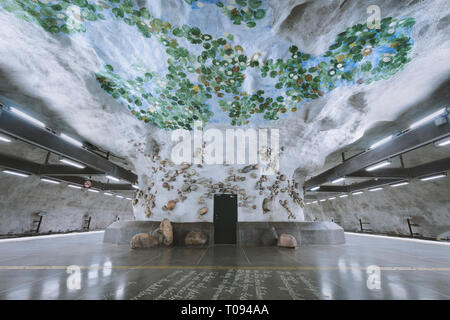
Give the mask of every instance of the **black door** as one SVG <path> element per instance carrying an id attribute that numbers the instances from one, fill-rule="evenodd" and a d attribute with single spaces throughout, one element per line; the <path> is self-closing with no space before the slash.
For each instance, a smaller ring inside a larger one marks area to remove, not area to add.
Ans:
<path id="1" fill-rule="evenodd" d="M 236 244 L 237 224 L 237 195 L 229 194 L 215 194 L 214 197 L 214 244 Z"/>

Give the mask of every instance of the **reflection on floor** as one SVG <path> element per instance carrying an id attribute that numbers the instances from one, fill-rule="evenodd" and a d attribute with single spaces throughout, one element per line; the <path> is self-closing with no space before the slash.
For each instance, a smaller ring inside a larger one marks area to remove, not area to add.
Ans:
<path id="1" fill-rule="evenodd" d="M 218 246 L 201 249 L 179 248 L 161 248 L 144 251 L 132 251 L 129 247 L 102 243 L 103 232 L 17 241 L 0 241 L 0 299 L 450 299 L 450 245 L 428 242 L 416 242 L 400 239 L 357 235 L 346 233 L 346 245 L 300 247 L 296 250 L 281 249 L 274 247 L 250 247 Z"/>

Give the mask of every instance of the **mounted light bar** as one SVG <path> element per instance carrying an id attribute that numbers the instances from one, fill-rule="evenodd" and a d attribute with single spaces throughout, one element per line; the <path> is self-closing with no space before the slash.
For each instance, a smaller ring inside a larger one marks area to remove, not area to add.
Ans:
<path id="1" fill-rule="evenodd" d="M 386 160 L 386 161 L 381 162 L 377 164 L 368 167 L 364 170 L 371 172 L 369 171 L 373 171 L 383 167 L 388 166 L 391 164 L 391 161 Z"/>
<path id="2" fill-rule="evenodd" d="M 441 146 L 445 146 L 450 144 L 450 137 L 443 139 L 436 142 L 435 145 L 440 147 Z M 1 140 L 1 135 L 0 138 Z"/>
<path id="3" fill-rule="evenodd" d="M 63 139 L 72 144 L 81 148 L 82 146 L 83 148 L 83 143 L 63 133 L 62 134 L 61 132 L 60 137 Z"/>
<path id="4" fill-rule="evenodd" d="M 45 128 L 46 128 L 46 125 L 42 122 L 36 119 L 21 111 L 13 107 L 10 107 L 11 112 L 12 112 L 22 118 L 40 127 Z"/>
<path id="5" fill-rule="evenodd" d="M 20 172 L 9 170 L 3 170 L 4 173 L 17 176 L 22 177 L 28 177 L 31 175 L 27 174 Z"/>
<path id="6" fill-rule="evenodd" d="M 408 182 L 404 181 L 406 182 L 402 182 L 390 185 L 392 187 L 397 187 L 407 185 L 410 183 Z"/>
<path id="7" fill-rule="evenodd" d="M 71 184 L 69 184 L 68 187 L 76 189 L 82 189 L 82 187 L 80 186 L 75 185 Z"/>
<path id="8" fill-rule="evenodd" d="M 419 179 L 422 181 L 426 181 L 438 179 L 446 177 L 446 175 L 444 174 L 441 174 L 437 175 L 426 177 Z"/>
<path id="9" fill-rule="evenodd" d="M 107 178 L 114 181 L 118 182 L 121 181 L 117 178 L 109 175 L 106 175 L 106 179 Z"/>
<path id="10" fill-rule="evenodd" d="M 47 183 L 56 184 L 60 184 L 60 182 L 58 181 L 46 178 L 41 178 L 40 180 Z"/>
<path id="11" fill-rule="evenodd" d="M 412 124 L 411 124 L 409 129 L 414 129 L 426 123 L 443 114 L 446 112 L 446 108 L 442 108 L 437 111 L 416 122 Z"/>
<path id="12" fill-rule="evenodd" d="M 310 205 L 312 203 L 310 202 L 306 202 L 306 205 Z"/>
<path id="13" fill-rule="evenodd" d="M 345 177 L 341 177 L 341 178 L 336 179 L 331 182 L 333 184 L 338 183 L 345 180 Z"/>
<path id="14" fill-rule="evenodd" d="M 77 162 L 64 158 L 60 159 L 59 161 L 69 165 L 77 168 L 82 169 L 86 168 L 87 167 Z"/>
<path id="15" fill-rule="evenodd" d="M 392 141 L 393 135 L 391 135 L 387 137 L 380 140 L 376 142 L 370 146 L 370 149 L 374 149 L 390 141 L 391 139 Z"/>
<path id="16" fill-rule="evenodd" d="M 312 188 L 311 187 L 310 191 L 315 191 L 321 188 L 319 187 L 321 186 L 317 186 Z"/>
<path id="17" fill-rule="evenodd" d="M 358 192 L 353 192 L 352 195 L 359 195 L 364 193 L 361 191 L 356 191 Z"/>
<path id="18" fill-rule="evenodd" d="M 2 134 L 0 134 L 0 142 L 3 142 L 10 143 L 12 140 L 8 137 Z"/>
<path id="19" fill-rule="evenodd" d="M 340 195 L 339 198 L 345 198 L 349 196 L 345 194 L 344 195 Z"/>
<path id="20" fill-rule="evenodd" d="M 371 192 L 383 190 L 384 189 L 380 187 L 376 187 L 378 188 L 373 188 L 368 190 L 371 191 Z"/>

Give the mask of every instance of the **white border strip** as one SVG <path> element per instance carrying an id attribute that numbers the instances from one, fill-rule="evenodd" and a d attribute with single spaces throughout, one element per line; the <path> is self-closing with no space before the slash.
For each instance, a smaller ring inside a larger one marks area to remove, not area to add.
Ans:
<path id="1" fill-rule="evenodd" d="M 38 240 L 51 238 L 62 237 L 72 236 L 81 235 L 86 235 L 91 234 L 102 233 L 106 232 L 103 230 L 99 230 L 101 231 L 80 232 L 68 233 L 61 234 L 45 235 L 38 236 L 22 237 L 12 238 L 0 239 L 0 243 L 9 242 L 17 242 L 21 241 Z"/>
<path id="2" fill-rule="evenodd" d="M 450 246 L 450 242 L 427 240 L 420 239 L 402 238 L 404 237 L 387 236 L 371 234 L 366 234 L 350 232 L 345 232 L 347 235 L 347 233 L 353 235 L 369 237 L 375 237 L 393 240 L 399 240 L 413 242 L 417 242 L 427 244 L 443 245 Z"/>

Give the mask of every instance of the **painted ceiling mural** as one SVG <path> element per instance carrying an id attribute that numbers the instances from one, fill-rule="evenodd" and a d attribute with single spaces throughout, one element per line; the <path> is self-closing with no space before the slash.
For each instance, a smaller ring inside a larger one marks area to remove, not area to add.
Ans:
<path id="1" fill-rule="evenodd" d="M 143 7 L 130 0 L 109 0 L 99 1 L 77 0 L 0 0 L 0 6 L 19 18 L 39 25 L 49 33 L 74 37 L 89 33 L 90 29 L 107 22 L 126 24 L 131 35 L 156 40 L 154 49 L 164 53 L 166 70 L 162 73 L 145 63 L 145 51 L 125 68 L 116 64 L 114 60 L 108 61 L 98 70 L 92 70 L 101 88 L 130 110 L 138 119 L 168 130 L 183 128 L 190 130 L 194 120 L 200 120 L 206 123 L 227 123 L 238 126 L 265 123 L 296 112 L 305 103 L 320 98 L 339 86 L 357 86 L 388 78 L 399 71 L 410 61 L 409 54 L 413 46 L 411 30 L 415 23 L 412 17 L 395 18 L 390 17 L 382 19 L 380 29 L 368 29 L 364 21 L 342 31 L 323 55 L 313 56 L 278 38 L 278 46 L 285 47 L 284 55 L 276 56 L 262 52 L 246 50 L 246 41 L 242 41 L 243 37 L 232 33 L 215 34 L 207 29 L 207 24 L 175 25 L 161 17 L 154 16 L 150 8 Z M 233 0 L 223 1 L 201 0 L 180 0 L 187 10 L 217 10 L 231 25 L 239 27 L 245 35 L 251 34 L 255 37 L 270 30 L 270 8 L 265 0 Z M 250 78 L 252 85 L 248 84 Z"/>

